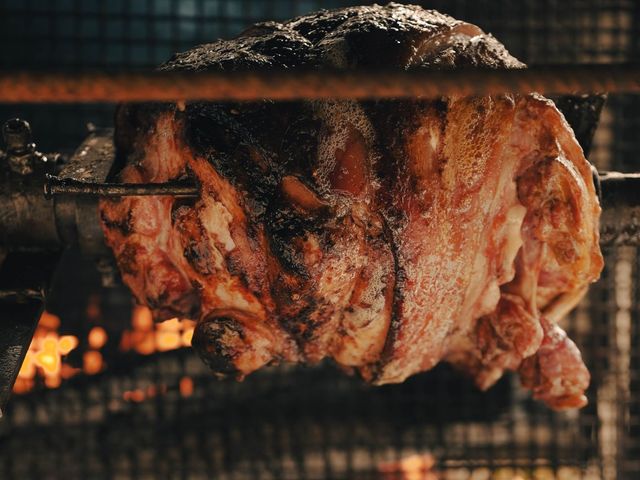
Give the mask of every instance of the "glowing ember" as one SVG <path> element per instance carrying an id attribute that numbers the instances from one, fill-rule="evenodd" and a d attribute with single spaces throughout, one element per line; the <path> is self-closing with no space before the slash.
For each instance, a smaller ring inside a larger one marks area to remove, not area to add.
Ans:
<path id="1" fill-rule="evenodd" d="M 107 342 L 108 336 L 104 328 L 100 327 L 101 326 L 96 326 L 91 329 L 88 336 L 88 342 L 90 346 L 95 349 L 99 349 L 103 347 Z"/>
<path id="2" fill-rule="evenodd" d="M 100 314 L 99 297 L 96 295 L 92 295 L 89 299 L 86 311 L 86 315 L 87 319 L 91 321 L 95 321 L 100 318 Z"/>
<path id="3" fill-rule="evenodd" d="M 145 398 L 145 394 L 143 390 L 137 389 L 138 390 L 129 391 L 125 391 L 123 394 L 123 398 L 125 401 L 129 401 L 137 403 L 143 402 Z"/>
<path id="4" fill-rule="evenodd" d="M 192 341 L 194 331 L 194 327 L 192 326 L 183 331 L 182 338 L 182 342 L 183 346 L 190 346 Z"/>
<path id="5" fill-rule="evenodd" d="M 42 316 L 20 370 L 14 388 L 15 393 L 25 393 L 33 388 L 36 377 L 43 377 L 44 384 L 50 388 L 55 388 L 60 385 L 62 377 L 62 357 L 67 355 L 79 345 L 77 337 L 70 335 L 58 336 L 57 331 L 60 325 L 60 318 L 48 312 L 44 312 Z M 65 375 L 71 376 L 76 372 L 70 367 L 65 370 Z"/>
<path id="6" fill-rule="evenodd" d="M 88 375 L 94 375 L 107 368 L 101 350 L 106 346 L 109 339 L 108 333 L 102 326 L 94 325 L 90 329 L 86 338 L 85 351 L 82 355 L 82 365 L 80 369 L 65 362 L 65 357 L 80 345 L 80 339 L 73 335 L 59 335 L 60 321 L 59 317 L 49 312 L 43 312 L 33 338 L 18 375 L 13 391 L 18 394 L 26 393 L 38 385 L 44 385 L 49 388 L 58 388 L 63 381 L 83 372 Z M 195 326 L 195 321 L 174 318 L 159 324 L 154 323 L 150 312 L 146 307 L 135 306 L 131 316 L 131 329 L 122 332 L 119 346 L 121 351 L 126 352 L 133 351 L 142 355 L 149 355 L 159 352 L 164 352 L 190 346 Z M 101 315 L 98 299 L 92 297 L 87 308 L 87 317 L 90 323 L 100 321 Z M 179 388 L 182 396 L 190 396 L 193 392 L 193 381 L 185 376 L 180 382 Z M 125 400 L 141 401 L 162 391 L 163 387 L 158 390 L 142 392 L 145 397 L 140 400 L 140 393 L 131 392 Z"/>
<path id="7" fill-rule="evenodd" d="M 182 329 L 182 325 L 181 321 L 177 318 L 173 318 L 163 322 L 158 325 L 158 329 L 166 331 L 179 331 Z"/>
<path id="8" fill-rule="evenodd" d="M 151 313 L 149 309 L 145 307 L 141 306 L 136 306 L 133 311 L 132 318 L 132 326 L 134 330 L 143 331 L 152 330 L 154 325 Z"/>
<path id="9" fill-rule="evenodd" d="M 139 389 L 125 391 L 122 396 L 123 400 L 136 403 L 140 403 L 147 399 L 155 397 L 159 395 L 164 395 L 167 391 L 166 385 L 149 385 L 146 389 L 138 388 Z"/>
<path id="10" fill-rule="evenodd" d="M 34 355 L 32 351 L 28 351 L 18 374 L 18 378 L 31 379 L 36 375 L 36 368 L 33 357 Z"/>
<path id="11" fill-rule="evenodd" d="M 189 397 L 193 394 L 194 390 L 194 385 L 193 380 L 189 377 L 182 377 L 179 383 L 179 388 L 180 394 L 184 397 Z"/>
<path id="12" fill-rule="evenodd" d="M 102 370 L 103 366 L 103 361 L 102 354 L 99 352 L 90 350 L 83 353 L 83 370 L 86 374 L 91 375 L 97 374 Z"/>
<path id="13" fill-rule="evenodd" d="M 182 346 L 181 341 L 180 334 L 176 332 L 158 332 L 156 339 L 157 344 L 156 348 L 160 351 L 164 351 L 173 350 L 178 348 Z"/>
<path id="14" fill-rule="evenodd" d="M 59 338 L 58 344 L 58 352 L 64 356 L 68 354 L 77 347 L 78 343 L 77 337 L 70 335 L 66 335 Z"/>
<path id="15" fill-rule="evenodd" d="M 413 454 L 394 462 L 382 463 L 378 465 L 378 469 L 381 474 L 383 479 L 388 480 L 437 480 L 437 476 L 432 470 L 435 464 L 435 460 L 433 456 L 429 454 Z"/>
<path id="16" fill-rule="evenodd" d="M 18 377 L 15 383 L 13 388 L 13 392 L 17 394 L 21 394 L 26 393 L 32 389 L 34 385 L 34 380 L 28 379 Z"/>
<path id="17" fill-rule="evenodd" d="M 139 332 L 134 331 L 131 336 L 133 347 L 139 354 L 145 355 L 149 355 L 155 352 L 155 343 L 154 332 L 150 332 L 148 333 L 143 331 Z"/>
<path id="18" fill-rule="evenodd" d="M 61 367 L 61 377 L 64 379 L 68 379 L 81 372 L 80 368 L 75 368 L 70 365 L 66 364 L 63 363 Z"/>
<path id="19" fill-rule="evenodd" d="M 136 306 L 132 314 L 132 330 L 124 332 L 120 344 L 120 350 L 127 351 L 133 350 L 142 355 L 149 355 L 157 352 L 161 352 L 173 350 L 183 347 L 190 346 L 195 326 L 195 322 L 191 320 L 174 318 L 156 325 L 153 322 L 150 311 L 146 307 Z"/>
<path id="20" fill-rule="evenodd" d="M 49 351 L 43 351 L 38 353 L 35 357 L 35 362 L 37 366 L 42 367 L 46 375 L 54 375 L 59 372 L 60 364 L 60 358 L 55 351 L 52 353 Z"/>
<path id="21" fill-rule="evenodd" d="M 49 330 L 57 330 L 60 325 L 60 321 L 59 317 L 48 312 L 44 311 L 41 316 L 39 322 L 38 327 L 43 328 Z"/>
<path id="22" fill-rule="evenodd" d="M 46 376 L 45 379 L 45 385 L 49 388 L 56 388 L 60 386 L 61 382 L 61 377 L 59 376 Z"/>

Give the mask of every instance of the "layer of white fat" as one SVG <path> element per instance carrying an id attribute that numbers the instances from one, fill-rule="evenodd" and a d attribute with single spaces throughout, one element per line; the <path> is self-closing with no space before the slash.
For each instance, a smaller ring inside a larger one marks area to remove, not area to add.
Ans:
<path id="1" fill-rule="evenodd" d="M 315 324 L 314 333 L 314 341 L 308 343 L 309 347 L 305 353 L 310 361 L 318 361 L 327 355 L 332 354 L 333 347 L 340 338 L 339 328 L 343 313 L 348 305 L 355 287 L 358 274 L 366 261 L 366 256 L 361 247 L 364 241 L 362 231 L 354 225 L 348 225 L 346 237 L 336 237 L 332 248 L 326 252 L 321 252 L 319 242 L 311 236 L 306 238 L 304 248 L 305 252 L 304 257 L 311 276 L 317 279 L 314 283 L 314 296 L 318 301 L 314 309 L 309 315 L 310 321 Z"/>
<path id="2" fill-rule="evenodd" d="M 233 219 L 232 215 L 222 203 L 215 200 L 211 196 L 204 195 L 202 199 L 204 207 L 199 214 L 200 219 L 204 228 L 224 250 L 226 252 L 232 251 L 235 247 L 235 243 L 231 235 L 230 229 L 230 225 Z"/>
<path id="3" fill-rule="evenodd" d="M 215 191 L 220 200 L 215 199 L 207 189 L 203 189 L 203 194 L 200 200 L 202 208 L 197 209 L 200 222 L 207 235 L 209 252 L 213 258 L 216 274 L 203 280 L 205 289 L 201 292 L 204 314 L 221 307 L 248 314 L 257 320 L 265 318 L 264 309 L 261 303 L 243 287 L 238 279 L 231 276 L 226 267 L 224 257 L 237 248 L 231 232 L 231 224 L 237 220 L 232 212 L 235 200 L 231 191 L 223 181 Z M 211 169 L 212 173 L 216 173 L 208 162 L 199 158 L 192 158 L 193 161 L 198 162 L 206 169 Z"/>
<path id="4" fill-rule="evenodd" d="M 588 190 L 584 179 L 580 173 L 577 169 L 576 165 L 568 159 L 565 155 L 561 145 L 556 140 L 558 151 L 561 152 L 554 160 L 559 163 L 568 171 L 576 185 L 578 185 L 583 198 L 588 198 Z"/>
<path id="5" fill-rule="evenodd" d="M 525 207 L 518 201 L 516 182 L 512 175 L 513 171 L 501 175 L 493 201 L 487 208 L 485 213 L 493 225 L 493 220 L 498 213 L 498 209 L 506 208 L 505 219 L 497 228 L 489 228 L 486 234 L 489 242 L 483 244 L 484 248 L 478 251 L 473 264 L 470 283 L 466 292 L 464 305 L 460 315 L 461 324 L 469 326 L 475 320 L 494 311 L 500 299 L 500 286 L 512 280 L 515 275 L 515 260 L 518 252 L 523 244 L 521 230 L 526 211 Z M 496 259 L 488 257 L 491 253 L 486 251 L 488 246 L 498 258 L 497 264 L 491 265 Z M 506 150 L 502 155 L 511 155 L 512 151 Z"/>
<path id="6" fill-rule="evenodd" d="M 360 250 L 360 243 L 363 239 L 350 237 L 335 244 L 329 255 L 324 255 L 322 261 L 314 267 L 319 277 L 317 283 L 317 297 L 323 299 L 323 303 L 332 307 L 335 311 L 332 317 L 339 315 L 343 308 L 347 305 L 353 291 L 356 279 L 356 273 L 360 271 L 366 259 Z"/>
<path id="7" fill-rule="evenodd" d="M 225 308 L 238 310 L 249 313 L 258 314 L 261 312 L 261 308 L 258 302 L 255 301 L 249 302 L 240 289 L 234 288 L 233 281 L 232 279 L 229 283 L 225 282 L 221 282 L 216 285 L 214 292 L 213 292 L 220 305 L 224 305 Z"/>
<path id="8" fill-rule="evenodd" d="M 177 177 L 183 173 L 186 166 L 186 157 L 179 147 L 176 141 L 176 132 L 181 130 L 177 127 L 172 115 L 168 113 L 160 116 L 155 124 L 155 128 L 150 137 L 145 143 L 145 157 L 143 162 L 145 170 L 150 175 L 146 180 L 152 182 L 164 182 Z"/>
<path id="9" fill-rule="evenodd" d="M 387 322 L 384 310 L 386 305 L 385 290 L 391 266 L 381 259 L 376 264 L 374 269 L 369 278 L 358 304 L 352 304 L 350 309 L 345 309 L 342 319 L 342 327 L 344 334 L 338 349 L 334 353 L 334 359 L 339 363 L 346 366 L 361 366 L 377 359 L 379 354 L 383 347 L 386 336 Z"/>
<path id="10" fill-rule="evenodd" d="M 506 239 L 503 256 L 503 261 L 500 270 L 504 276 L 503 283 L 511 281 L 515 276 L 515 260 L 518 252 L 523 244 L 523 240 L 521 232 L 522 225 L 526 214 L 526 207 L 516 201 L 508 210 L 506 215 L 505 234 Z"/>
<path id="11" fill-rule="evenodd" d="M 435 35 L 431 32 L 427 34 L 424 40 L 413 47 L 411 54 L 406 61 L 406 66 L 409 67 L 420 63 L 424 61 L 425 57 L 431 55 L 443 45 L 450 45 L 455 43 L 472 42 L 481 41 L 484 35 L 481 29 L 474 25 L 461 22 L 450 29 Z"/>
<path id="12" fill-rule="evenodd" d="M 565 317 L 568 313 L 574 309 L 585 295 L 588 289 L 588 286 L 582 286 L 571 291 L 563 293 L 552 301 L 542 311 L 543 316 L 549 321 L 553 323 L 557 323 Z"/>
<path id="13" fill-rule="evenodd" d="M 543 367 L 545 384 L 544 389 L 544 396 L 548 398 L 559 397 L 563 396 L 567 394 L 567 380 L 571 381 L 562 370 L 564 366 L 562 362 L 554 361 L 556 356 L 563 348 L 571 352 L 565 355 L 580 359 L 581 355 L 575 343 L 568 338 L 566 332 L 556 325 L 553 325 L 545 334 L 549 341 L 542 345 L 538 351 L 537 355 L 540 362 L 544 362 Z"/>
<path id="14" fill-rule="evenodd" d="M 273 356 L 272 350 L 273 346 L 272 340 L 268 336 L 264 335 L 264 330 L 252 335 L 248 335 L 245 329 L 245 339 L 243 342 L 243 348 L 234 358 L 234 364 L 238 371 L 243 372 L 241 378 L 245 375 L 259 369 L 272 360 Z"/>
<path id="15" fill-rule="evenodd" d="M 538 307 L 549 321 L 556 323 L 576 307 L 579 302 L 588 290 L 587 286 L 581 286 L 571 291 L 565 292 L 549 301 L 549 295 L 544 296 L 545 290 L 552 290 L 541 287 L 539 288 L 536 301 Z M 568 172 L 574 183 L 578 185 L 582 199 L 576 199 L 576 202 L 582 202 L 590 196 L 584 179 L 576 167 L 565 155 L 561 149 L 561 145 L 558 144 L 559 154 L 554 160 Z M 553 227 L 546 224 L 547 230 Z M 549 256 L 544 257 L 549 258 Z"/>
<path id="16" fill-rule="evenodd" d="M 319 136 L 317 156 L 317 168 L 313 175 L 324 192 L 330 191 L 331 187 L 329 179 L 336 166 L 336 152 L 344 151 L 351 136 L 354 131 L 362 135 L 367 146 L 374 144 L 375 131 L 368 117 L 359 103 L 354 101 L 319 101 L 313 103 L 314 115 L 324 123 L 323 131 Z M 375 158 L 366 158 L 362 160 L 374 162 Z M 373 155 L 372 149 L 367 148 L 368 155 Z"/>

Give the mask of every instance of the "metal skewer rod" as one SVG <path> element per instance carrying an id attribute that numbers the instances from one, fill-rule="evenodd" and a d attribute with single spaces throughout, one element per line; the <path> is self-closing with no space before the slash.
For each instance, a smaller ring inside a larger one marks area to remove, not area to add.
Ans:
<path id="1" fill-rule="evenodd" d="M 61 179 L 55 176 L 47 175 L 47 181 L 44 187 L 44 192 L 46 197 L 50 197 L 58 195 L 76 195 L 109 197 L 162 195 L 182 198 L 195 197 L 199 197 L 199 187 L 191 182 L 177 182 L 135 184 L 119 183 L 98 183 L 86 182 L 70 179 Z"/>
<path id="2" fill-rule="evenodd" d="M 39 290 L 30 288 L 24 288 L 22 289 L 0 289 L 0 301 L 9 300 L 15 300 L 36 299 L 40 300 L 44 299 L 44 289 Z"/>
<path id="3" fill-rule="evenodd" d="M 600 201 L 603 210 L 600 221 L 600 244 L 605 245 L 621 244 L 632 245 L 640 245 L 640 173 L 601 172 L 594 175 Z M 47 174 L 47 182 L 44 189 L 47 197 L 61 195 L 115 197 L 132 196 L 171 196 L 181 198 L 191 198 L 200 196 L 199 185 L 186 181 L 162 183 L 128 184 L 102 183 L 91 183 L 68 179 L 62 179 Z"/>
<path id="4" fill-rule="evenodd" d="M 640 64 L 610 64 L 606 65 L 540 66 L 516 70 L 461 69 L 446 71 L 403 70 L 349 71 L 194 72 L 161 72 L 117 73 L 100 72 L 72 73 L 0 72 L 0 102 L 20 103 L 67 102 L 175 101 L 207 100 L 212 101 L 274 99 L 272 100 L 404 98 L 414 97 L 433 98 L 449 95 L 485 95 L 503 93 L 527 93 L 568 94 L 605 92 L 616 93 L 640 93 Z"/>

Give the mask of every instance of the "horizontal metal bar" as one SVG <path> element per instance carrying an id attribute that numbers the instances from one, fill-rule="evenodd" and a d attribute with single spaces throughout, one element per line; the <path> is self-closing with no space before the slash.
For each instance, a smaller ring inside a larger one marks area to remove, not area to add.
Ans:
<path id="1" fill-rule="evenodd" d="M 44 299 L 44 291 L 35 289 L 27 288 L 22 288 L 20 289 L 0 289 L 0 301 L 9 300 L 20 301 L 24 301 L 29 299 L 33 299 L 40 300 Z"/>
<path id="2" fill-rule="evenodd" d="M 19 103 L 117 102 L 124 101 L 254 100 L 266 98 L 277 100 L 326 99 L 406 98 L 411 97 L 434 98 L 445 95 L 478 95 L 537 92 L 551 94 L 601 93 L 640 93 L 640 65 L 628 64 L 603 65 L 541 66 L 518 70 L 462 69 L 447 71 L 284 71 L 250 72 L 176 72 L 110 73 L 106 72 L 64 73 L 0 72 L 0 102 Z"/>
<path id="3" fill-rule="evenodd" d="M 44 187 L 45 196 L 50 197 L 57 195 L 75 195 L 111 197 L 134 196 L 168 195 L 182 198 L 199 196 L 199 187 L 191 182 L 178 182 L 156 183 L 137 184 L 117 183 L 98 183 L 86 182 L 70 179 L 61 179 L 55 176 L 47 175 L 47 180 Z"/>

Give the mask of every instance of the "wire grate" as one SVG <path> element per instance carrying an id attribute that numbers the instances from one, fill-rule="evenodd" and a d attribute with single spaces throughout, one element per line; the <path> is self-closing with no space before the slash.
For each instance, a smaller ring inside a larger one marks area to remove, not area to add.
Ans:
<path id="1" fill-rule="evenodd" d="M 445 366 L 395 386 L 372 388 L 326 364 L 316 368 L 282 367 L 252 375 L 242 383 L 215 381 L 191 351 L 182 350 L 144 358 L 115 352 L 106 356 L 109 369 L 95 377 L 77 377 L 50 391 L 40 390 L 15 398 L 5 419 L 0 424 L 0 478 L 311 478 L 379 478 L 378 465 L 428 451 L 436 457 L 443 478 L 509 478 L 519 471 L 524 478 L 631 479 L 640 477 L 640 352 L 639 262 L 635 249 L 608 249 L 602 280 L 592 288 L 589 297 L 568 320 L 568 330 L 581 348 L 593 378 L 588 394 L 591 403 L 579 412 L 552 413 L 519 389 L 517 378 L 508 376 L 483 395 Z M 122 0 L 0 0 L 0 41 L 3 46 L 1 70 L 60 70 L 73 72 L 95 69 L 126 71 L 149 69 L 169 58 L 175 52 L 221 37 L 231 37 L 253 22 L 287 18 L 325 7 L 339 7 L 359 3 L 345 0 L 141 0 L 133 2 Z M 415 1 L 476 24 L 500 39 L 515 56 L 530 64 L 640 62 L 640 3 L 631 0 Z M 22 116 L 30 121 L 41 150 L 72 151 L 85 136 L 85 123 L 112 124 L 113 105 L 0 105 L 0 117 Z M 608 100 L 590 158 L 601 169 L 640 170 L 640 97 L 616 96 Z M 57 305 L 74 327 L 88 329 L 83 316 L 89 292 L 75 293 L 73 301 Z M 125 319 L 129 313 L 128 296 L 100 293 L 103 304 L 115 302 L 111 309 L 103 305 L 102 314 Z M 126 400 L 124 393 L 164 385 L 167 391 L 138 403 Z M 178 388 L 183 377 L 193 379 L 193 393 L 185 398 Z"/>
<path id="2" fill-rule="evenodd" d="M 249 24 L 259 21 L 284 19 L 321 8 L 341 7 L 365 2 L 343 0 L 307 1 L 285 0 L 140 0 L 135 2 L 62 0 L 0 0 L 0 42 L 4 45 L 1 69 L 79 71 L 97 69 L 128 71 L 152 68 L 168 59 L 173 53 L 187 49 L 194 45 L 237 34 Z M 633 45 L 638 43 L 637 27 L 640 23 L 637 2 L 623 0 L 521 1 L 498 0 L 490 2 L 432 0 L 415 2 L 477 24 L 504 42 L 515 56 L 530 64 L 604 63 L 633 60 Z M 52 105 L 43 111 L 37 107 L 0 107 L 1 116 L 19 115 L 30 119 L 42 149 L 71 151 L 83 139 L 86 121 L 110 125 L 114 107 L 106 105 L 84 105 L 82 110 Z"/>

